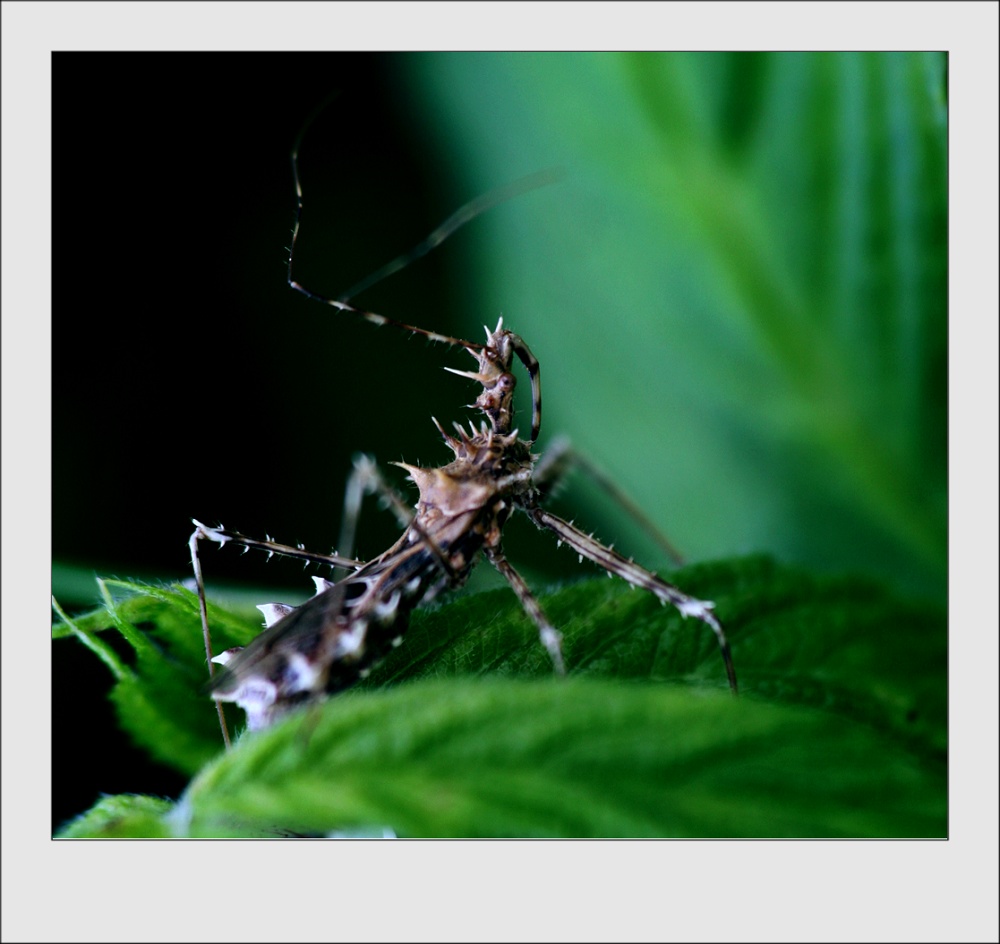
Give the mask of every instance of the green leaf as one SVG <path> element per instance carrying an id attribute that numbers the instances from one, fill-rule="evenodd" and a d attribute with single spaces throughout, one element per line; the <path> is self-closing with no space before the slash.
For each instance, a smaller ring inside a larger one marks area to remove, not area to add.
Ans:
<path id="1" fill-rule="evenodd" d="M 943 751 L 946 737 L 945 616 L 939 606 L 902 603 L 875 582 L 859 578 L 819 578 L 764 557 L 751 558 L 687 568 L 672 576 L 688 593 L 714 601 L 732 646 L 741 688 L 744 696 L 831 709 L 879 726 L 901 740 L 918 740 L 929 750 Z M 570 674 L 617 678 L 650 679 L 701 688 L 725 689 L 725 676 L 714 636 L 701 624 L 616 581 L 598 578 L 577 583 L 543 597 L 544 611 L 564 635 L 563 645 Z M 552 666 L 532 624 L 508 591 L 498 590 L 459 600 L 416 617 L 403 645 L 375 670 L 361 688 L 377 688 L 419 678 L 438 678 L 470 673 L 547 679 Z"/>
<path id="2" fill-rule="evenodd" d="M 111 695 L 121 726 L 156 759 L 184 773 L 193 774 L 222 749 L 217 718 L 204 691 L 208 678 L 196 595 L 182 587 L 165 588 L 121 580 L 100 581 L 105 594 L 106 606 L 73 619 L 72 624 L 80 631 L 91 635 L 115 628 L 134 648 L 134 663 L 121 673 Z M 262 629 L 259 612 L 254 619 L 246 608 L 234 613 L 210 604 L 209 612 L 216 651 L 246 643 Z M 53 626 L 53 637 L 59 639 L 73 633 L 69 623 L 64 621 Z"/>
<path id="3" fill-rule="evenodd" d="M 390 692 L 342 698 L 244 743 L 199 776 L 181 801 L 192 835 L 217 835 L 221 823 L 244 822 L 312 834 L 384 825 L 400 836 L 913 836 L 945 834 L 944 770 L 922 763 L 903 748 L 886 744 L 871 728 L 822 712 L 736 700 L 724 695 L 579 678 L 562 682 L 468 681 L 412 684 Z"/>
<path id="4" fill-rule="evenodd" d="M 357 688 L 264 734 L 243 737 L 235 750 L 203 770 L 169 820 L 175 834 L 276 835 L 388 828 L 400 835 L 942 835 L 945 827 L 946 629 L 941 609 L 904 603 L 870 580 L 820 578 L 755 557 L 688 568 L 672 576 L 687 592 L 715 601 L 732 645 L 743 697 L 731 699 L 713 633 L 647 595 L 605 578 L 582 581 L 541 597 L 543 608 L 562 632 L 571 681 L 555 678 L 534 626 L 508 591 L 484 592 L 415 614 L 403 644 Z M 119 628 L 139 616 L 150 641 L 114 694 L 122 724 L 157 757 L 191 773 L 221 751 L 210 700 L 200 692 L 206 674 L 196 604 L 191 592 L 107 582 L 116 612 L 104 612 L 103 624 Z M 216 650 L 245 641 L 259 630 L 259 619 L 210 608 Z M 74 621 L 97 633 L 103 618 L 97 612 Z"/>
<path id="5" fill-rule="evenodd" d="M 171 801 L 159 798 L 130 794 L 104 797 L 87 812 L 64 826 L 56 833 L 56 838 L 166 838 L 171 834 L 165 818 L 175 806 Z"/>

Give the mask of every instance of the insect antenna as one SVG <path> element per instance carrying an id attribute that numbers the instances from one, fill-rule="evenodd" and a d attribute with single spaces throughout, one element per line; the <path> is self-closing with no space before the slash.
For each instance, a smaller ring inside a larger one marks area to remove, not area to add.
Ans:
<path id="1" fill-rule="evenodd" d="M 560 168 L 550 168 L 526 176 L 481 195 L 461 207 L 424 239 L 411 249 L 401 254 L 339 296 L 337 300 L 344 303 L 427 254 L 463 226 L 482 214 L 498 205 L 530 191 L 557 182 L 566 175 Z"/>
<path id="2" fill-rule="evenodd" d="M 305 123 L 296 140 L 291 155 L 291 160 L 296 196 L 296 209 L 289 255 L 287 280 L 290 287 L 309 298 L 335 309 L 356 315 L 376 325 L 390 325 L 413 334 L 421 335 L 433 341 L 464 347 L 475 356 L 485 349 L 483 345 L 420 328 L 380 314 L 353 307 L 345 302 L 352 292 L 335 299 L 312 291 L 301 284 L 294 277 L 293 269 L 296 245 L 300 228 L 303 205 L 303 193 L 299 168 L 299 152 L 303 138 L 321 106 Z M 363 287 L 369 287 L 374 281 L 366 279 Z M 417 258 L 429 251 L 429 247 L 413 257 Z M 406 263 L 401 263 L 390 271 L 395 271 Z M 395 263 L 390 263 L 385 269 L 392 267 Z"/>
<path id="3" fill-rule="evenodd" d="M 294 255 L 300 227 L 303 204 L 303 195 L 298 157 L 303 137 L 317 114 L 326 106 L 324 102 L 305 123 L 294 144 L 291 159 L 297 202 L 289 256 L 287 281 L 290 287 L 309 298 L 333 308 L 356 315 L 376 325 L 389 325 L 433 341 L 463 347 L 477 358 L 490 347 L 407 324 L 396 319 L 352 306 L 347 301 L 425 255 L 466 224 L 493 207 L 523 194 L 558 181 L 566 175 L 560 168 L 551 168 L 530 174 L 473 199 L 451 215 L 429 235 L 410 250 L 398 256 L 336 298 L 325 296 L 308 289 L 295 279 L 293 272 Z M 529 373 L 533 402 L 531 442 L 535 441 L 539 434 L 541 407 L 539 364 L 522 340 L 515 335 L 508 333 L 514 351 Z"/>

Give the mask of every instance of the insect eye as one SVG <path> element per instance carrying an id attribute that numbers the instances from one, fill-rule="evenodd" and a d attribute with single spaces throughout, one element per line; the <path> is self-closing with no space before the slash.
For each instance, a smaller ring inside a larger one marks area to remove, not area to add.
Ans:
<path id="1" fill-rule="evenodd" d="M 516 379 L 511 373 L 503 373 L 499 378 L 496 385 L 503 391 L 512 390 L 516 384 Z"/>

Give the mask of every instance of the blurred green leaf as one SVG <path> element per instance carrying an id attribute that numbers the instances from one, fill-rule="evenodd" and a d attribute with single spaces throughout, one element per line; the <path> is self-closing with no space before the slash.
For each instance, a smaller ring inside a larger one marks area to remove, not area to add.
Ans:
<path id="1" fill-rule="evenodd" d="M 735 700 L 727 695 L 585 679 L 528 683 L 492 680 L 418 683 L 389 692 L 343 698 L 245 742 L 198 776 L 180 803 L 192 835 L 217 835 L 219 822 L 243 820 L 250 826 L 272 825 L 311 834 L 383 824 L 401 836 L 941 836 L 945 828 L 944 771 L 883 740 L 869 727 L 822 712 Z"/>
<path id="2" fill-rule="evenodd" d="M 167 838 L 170 832 L 165 818 L 173 808 L 174 804 L 168 800 L 140 795 L 127 794 L 104 797 L 87 812 L 62 827 L 57 834 L 57 838 Z"/>
<path id="3" fill-rule="evenodd" d="M 527 339 L 541 364 L 547 393 L 542 437 L 563 431 L 600 462 L 691 555 L 717 557 L 761 547 L 810 566 L 871 572 L 941 601 L 946 589 L 947 132 L 943 53 L 550 54 L 426 55 L 406 57 L 417 103 L 430 102 L 419 121 L 446 143 L 460 194 L 471 194 L 538 168 L 561 164 L 570 172 L 566 182 L 498 209 L 473 227 L 481 248 L 471 266 L 485 278 L 469 289 L 470 326 L 503 312 L 507 323 Z M 602 534 L 614 533 L 615 522 L 591 521 Z"/>

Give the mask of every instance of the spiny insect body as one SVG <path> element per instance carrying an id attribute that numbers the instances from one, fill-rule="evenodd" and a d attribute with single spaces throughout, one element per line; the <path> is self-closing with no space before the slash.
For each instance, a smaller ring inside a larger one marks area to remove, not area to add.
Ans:
<path id="1" fill-rule="evenodd" d="M 535 623 L 557 673 L 565 673 L 560 633 L 550 624 L 534 595 L 504 555 L 501 537 L 504 524 L 515 509 L 521 509 L 534 524 L 597 565 L 707 624 L 718 638 L 732 692 L 736 692 L 736 679 L 727 641 L 710 602 L 695 599 L 543 508 L 543 501 L 571 462 L 581 459 L 563 444 L 542 458 L 532 453 L 541 423 L 540 368 L 524 340 L 498 323 L 495 330 L 486 329 L 486 345 L 445 336 L 400 322 L 309 291 L 292 278 L 292 262 L 302 208 L 296 150 L 292 153 L 298 206 L 289 259 L 289 285 L 303 294 L 342 312 L 467 349 L 477 361 L 476 371 L 448 369 L 482 386 L 474 405 L 485 417 L 478 428 L 455 425 L 454 437 L 433 420 L 455 458 L 443 467 L 421 468 L 399 462 L 420 491 L 415 515 L 365 456 L 357 460 L 348 485 L 345 515 L 351 536 L 362 494 L 380 494 L 406 528 L 398 540 L 381 555 L 365 563 L 346 556 L 317 554 L 196 522 L 190 542 L 208 659 L 225 667 L 210 682 L 216 702 L 233 701 L 246 711 L 249 730 L 265 728 L 292 708 L 342 690 L 358 681 L 403 638 L 411 610 L 445 590 L 463 585 L 480 553 L 503 575 Z M 347 576 L 332 582 L 316 576 L 317 594 L 299 607 L 268 603 L 260 607 L 268 627 L 246 647 L 212 655 L 198 543 L 203 540 L 234 544 L 350 570 Z M 460 211 L 403 259 L 408 262 L 427 251 L 460 225 L 500 199 L 539 185 L 538 175 Z M 531 438 L 522 440 L 513 424 L 515 378 L 511 370 L 515 355 L 526 368 L 532 387 Z M 381 271 L 393 272 L 403 264 L 398 259 Z M 225 721 L 218 705 L 223 736 L 228 744 Z M 343 549 L 349 555 L 352 535 Z"/>

